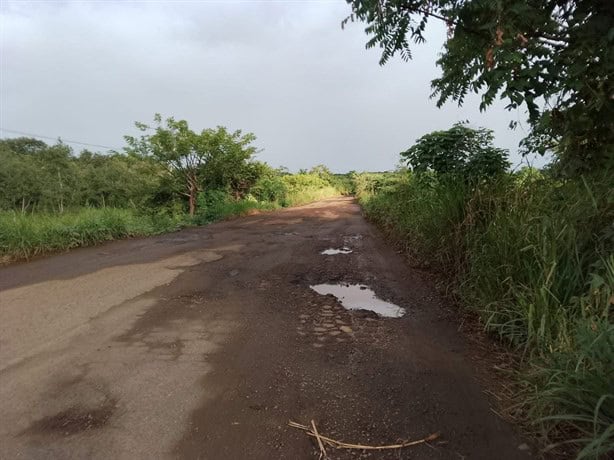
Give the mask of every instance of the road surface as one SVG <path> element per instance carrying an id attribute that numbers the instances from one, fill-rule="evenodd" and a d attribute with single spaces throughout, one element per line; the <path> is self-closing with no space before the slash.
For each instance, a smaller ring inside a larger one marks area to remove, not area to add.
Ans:
<path id="1" fill-rule="evenodd" d="M 496 459 L 528 459 L 521 437 L 494 413 L 478 377 L 480 367 L 469 344 L 460 334 L 454 313 L 439 299 L 427 278 L 406 266 L 401 258 L 363 217 L 352 199 L 338 198 L 300 207 L 233 220 L 156 237 L 120 241 L 0 268 L 0 458 L 113 459 L 187 458 L 192 459 L 317 459 L 318 445 L 302 431 L 288 426 L 289 419 L 306 425 L 313 419 L 322 434 L 347 442 L 379 445 L 441 433 L 437 440 L 401 450 L 365 451 L 327 449 L 330 458 Z M 345 310 L 333 297 L 316 293 L 310 285 L 341 282 L 368 285 L 378 296 L 407 310 L 403 318 L 383 318 L 367 312 Z M 352 254 L 320 255 L 323 249 L 349 247 Z"/>

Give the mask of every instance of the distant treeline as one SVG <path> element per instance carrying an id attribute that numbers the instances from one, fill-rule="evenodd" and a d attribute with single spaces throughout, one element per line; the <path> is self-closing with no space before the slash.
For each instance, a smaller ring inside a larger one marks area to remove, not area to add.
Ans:
<path id="1" fill-rule="evenodd" d="M 49 145 L 42 141 L 31 138 L 0 139 L 0 210 L 12 210 L 24 213 L 59 213 L 83 207 L 100 208 L 104 207 L 165 210 L 179 213 L 187 211 L 187 204 L 182 189 L 182 183 L 177 181 L 168 166 L 149 156 L 119 152 L 104 154 L 84 150 L 77 154 L 67 145 L 60 143 Z M 292 205 L 299 193 L 333 187 L 344 193 L 351 192 L 351 179 L 343 175 L 335 175 L 322 165 L 297 174 L 291 174 L 283 169 L 274 169 L 262 162 L 253 160 L 250 155 L 238 161 L 209 161 L 199 173 L 202 182 L 199 186 L 200 202 L 211 201 L 211 197 L 223 195 L 236 200 L 248 198 L 258 201 L 275 202 L 281 206 Z"/>

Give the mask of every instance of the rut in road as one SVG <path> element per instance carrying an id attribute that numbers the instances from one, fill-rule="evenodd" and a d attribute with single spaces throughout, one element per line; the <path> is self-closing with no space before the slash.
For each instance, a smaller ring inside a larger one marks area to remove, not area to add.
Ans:
<path id="1" fill-rule="evenodd" d="M 339 198 L 272 213 L 257 215 L 156 237 L 115 242 L 0 269 L 0 458 L 92 458 L 287 459 L 318 458 L 319 447 L 304 432 L 288 427 L 289 419 L 306 424 L 315 419 L 319 431 L 337 440 L 367 444 L 393 444 L 441 432 L 441 437 L 429 443 L 391 451 L 355 451 L 326 449 L 331 458 L 498 459 L 530 458 L 522 439 L 493 411 L 480 383 L 476 352 L 458 332 L 453 310 L 446 307 L 423 275 L 407 267 L 376 229 L 366 222 L 352 198 Z M 405 316 L 387 318 L 362 310 L 347 310 L 332 296 L 319 294 L 309 287 L 326 283 L 367 285 L 377 297 L 405 309 Z M 329 248 L 347 248 L 337 255 L 320 254 Z"/>

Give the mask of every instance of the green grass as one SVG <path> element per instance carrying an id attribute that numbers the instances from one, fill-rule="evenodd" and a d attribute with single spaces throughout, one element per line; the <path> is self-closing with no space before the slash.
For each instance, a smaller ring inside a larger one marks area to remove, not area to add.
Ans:
<path id="1" fill-rule="evenodd" d="M 22 259 L 27 259 L 40 254 L 95 244 L 121 238 L 150 235 L 176 230 L 188 224 L 188 220 L 184 216 L 154 215 L 143 214 L 131 209 L 105 208 L 101 209 L 83 208 L 78 210 L 59 214 L 25 214 L 9 211 L 0 213 L 0 260 L 5 262 Z"/>
<path id="2" fill-rule="evenodd" d="M 83 208 L 62 213 L 33 213 L 24 214 L 13 211 L 0 211 L 0 264 L 20 260 L 26 260 L 38 255 L 79 247 L 93 245 L 112 240 L 131 237 L 153 235 L 177 230 L 188 225 L 203 225 L 235 216 L 244 216 L 256 211 L 269 211 L 285 206 L 296 206 L 340 194 L 333 186 L 317 183 L 299 183 L 293 185 L 285 192 L 282 203 L 275 201 L 258 201 L 251 197 L 236 200 L 223 191 L 213 190 L 199 195 L 197 212 L 194 217 L 179 213 L 173 215 L 168 212 L 142 212 L 129 208 Z"/>
<path id="3" fill-rule="evenodd" d="M 531 174 L 509 174 L 496 181 L 473 187 L 458 181 L 442 181 L 432 177 L 412 177 L 407 174 L 365 176 L 357 182 L 359 197 L 367 215 L 402 243 L 415 260 L 426 262 L 447 273 L 454 280 L 455 292 L 463 304 L 479 313 L 487 329 L 496 334 L 524 357 L 523 374 L 519 377 L 524 389 L 520 403 L 547 443 L 565 440 L 575 445 L 579 458 L 597 458 L 614 447 L 614 335 L 612 303 L 614 298 L 614 206 L 609 177 L 602 180 L 557 181 L 535 172 Z"/>

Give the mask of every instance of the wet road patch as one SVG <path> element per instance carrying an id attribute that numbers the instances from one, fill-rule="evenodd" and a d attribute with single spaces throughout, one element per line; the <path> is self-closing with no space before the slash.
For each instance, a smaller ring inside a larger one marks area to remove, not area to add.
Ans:
<path id="1" fill-rule="evenodd" d="M 405 315 L 406 311 L 405 309 L 389 302 L 384 301 L 378 298 L 372 290 L 365 285 L 357 284 L 340 283 L 338 284 L 320 284 L 309 287 L 321 295 L 332 295 L 336 297 L 343 307 L 349 310 L 367 310 L 372 311 L 380 316 L 397 318 Z"/>
<path id="2" fill-rule="evenodd" d="M 349 248 L 345 246 L 339 249 L 331 248 L 330 248 L 320 252 L 320 254 L 325 255 L 351 254 L 350 253 L 354 252 Z"/>

